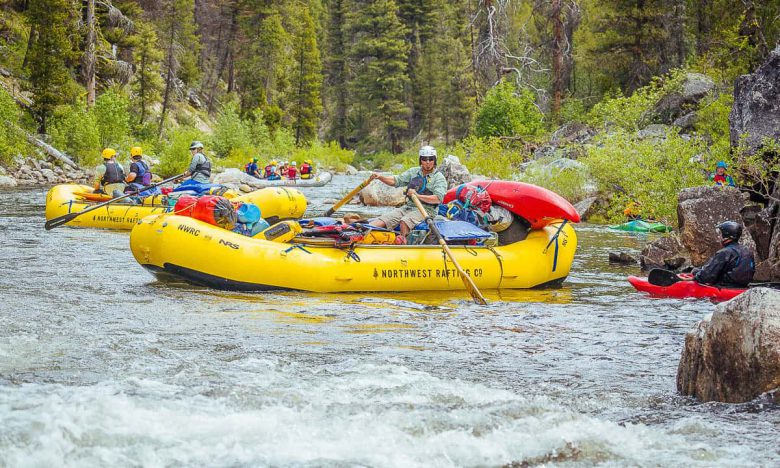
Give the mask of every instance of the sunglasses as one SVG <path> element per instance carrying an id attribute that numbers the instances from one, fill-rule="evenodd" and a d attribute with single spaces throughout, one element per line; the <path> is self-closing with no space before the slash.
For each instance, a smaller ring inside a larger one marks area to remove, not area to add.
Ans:
<path id="1" fill-rule="evenodd" d="M 423 161 L 435 161 L 436 159 L 435 157 L 431 157 L 428 156 L 424 157 L 420 157 L 420 160 Z"/>

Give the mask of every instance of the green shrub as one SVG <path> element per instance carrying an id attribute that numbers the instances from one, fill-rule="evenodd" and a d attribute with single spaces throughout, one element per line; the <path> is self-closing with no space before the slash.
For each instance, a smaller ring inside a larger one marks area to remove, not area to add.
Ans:
<path id="1" fill-rule="evenodd" d="M 21 112 L 12 97 L 6 92 L 4 88 L 0 87 L 0 162 L 7 165 L 18 154 L 24 155 L 28 153 L 29 148 L 22 130 L 15 126 L 19 120 Z"/>
<path id="2" fill-rule="evenodd" d="M 98 96 L 93 111 L 100 138 L 101 145 L 105 147 L 110 146 L 120 150 L 129 143 L 130 125 L 129 110 L 130 104 L 128 96 L 117 88 L 111 88 Z"/>
<path id="3" fill-rule="evenodd" d="M 293 153 L 290 160 L 298 162 L 299 167 L 303 160 L 310 159 L 314 162 L 315 167 L 329 168 L 332 167 L 339 171 L 343 171 L 347 165 L 352 164 L 356 154 L 350 150 L 340 148 L 337 142 L 322 143 L 315 139 L 308 147 L 297 148 Z"/>
<path id="4" fill-rule="evenodd" d="M 102 147 L 96 116 L 93 112 L 87 112 L 85 103 L 81 102 L 71 106 L 61 106 L 55 109 L 49 130 L 53 146 L 71 156 L 82 166 L 89 166 L 96 165 L 102 160 L 100 155 Z"/>
<path id="5" fill-rule="evenodd" d="M 700 134 L 709 138 L 712 142 L 710 145 L 705 161 L 713 171 L 717 161 L 723 161 L 730 162 L 731 158 L 730 130 L 728 117 L 732 107 L 734 98 L 732 93 L 722 93 L 718 97 L 703 104 L 697 112 L 697 120 L 695 126 L 695 130 Z"/>
<path id="6" fill-rule="evenodd" d="M 183 172 L 188 168 L 191 158 L 189 147 L 192 141 L 201 139 L 203 135 L 202 131 L 198 129 L 190 127 L 179 127 L 169 132 L 169 137 L 167 141 L 161 143 L 158 155 L 161 163 L 155 167 L 155 172 L 162 177 L 169 177 Z"/>
<path id="7" fill-rule="evenodd" d="M 668 224 L 675 225 L 678 194 L 682 188 L 703 185 L 706 181 L 704 168 L 697 157 L 705 151 L 706 146 L 701 139 L 684 139 L 671 130 L 664 139 L 639 139 L 627 132 L 619 131 L 612 134 L 602 136 L 581 161 L 587 165 L 597 184 L 600 191 L 611 196 L 609 211 L 609 221 L 623 221 L 622 210 L 630 200 L 641 202 L 644 216 L 653 216 Z"/>
<path id="8" fill-rule="evenodd" d="M 246 124 L 240 118 L 236 105 L 228 105 L 220 114 L 217 120 L 214 132 L 210 139 L 212 148 L 216 155 L 221 158 L 227 157 L 232 153 L 239 151 L 246 154 L 251 153 L 252 142 L 250 135 L 250 131 Z"/>
<path id="9" fill-rule="evenodd" d="M 588 186 L 591 182 L 591 177 L 589 172 L 586 167 L 581 168 L 577 167 L 562 168 L 550 167 L 548 164 L 552 162 L 554 158 L 537 160 L 528 167 L 519 178 L 520 181 L 540 186 L 548 189 L 562 196 L 572 203 L 576 203 L 588 196 L 589 192 Z"/>
<path id="10" fill-rule="evenodd" d="M 471 136 L 465 139 L 456 145 L 451 151 L 473 173 L 493 178 L 506 179 L 513 179 L 518 172 L 520 165 L 530 156 L 523 151 L 508 147 L 498 138 L 480 138 Z"/>
<path id="11" fill-rule="evenodd" d="M 474 134 L 478 137 L 520 136 L 537 135 L 541 133 L 544 127 L 543 123 L 544 115 L 535 105 L 533 94 L 527 89 L 517 91 L 512 83 L 503 81 L 488 91 L 484 101 L 477 112 L 474 129 Z"/>

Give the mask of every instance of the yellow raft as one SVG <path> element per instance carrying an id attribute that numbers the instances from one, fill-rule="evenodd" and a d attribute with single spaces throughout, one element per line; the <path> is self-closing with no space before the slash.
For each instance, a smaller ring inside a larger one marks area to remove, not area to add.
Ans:
<path id="1" fill-rule="evenodd" d="M 169 206 L 160 203 L 162 197 L 147 197 L 142 205 L 116 202 L 79 216 L 66 224 L 67 226 L 122 230 L 130 230 L 141 218 L 154 214 L 161 214 L 171 210 Z M 283 187 L 275 187 L 262 189 L 235 197 L 231 200 L 256 204 L 261 210 L 262 216 L 272 222 L 279 219 L 300 218 L 306 210 L 307 202 L 302 193 L 295 189 Z M 47 221 L 70 213 L 81 211 L 95 204 L 78 195 L 78 193 L 89 193 L 93 190 L 86 185 L 70 184 L 62 184 L 54 187 L 47 193 L 45 215 Z"/>
<path id="2" fill-rule="evenodd" d="M 440 246 L 370 245 L 357 244 L 352 251 L 331 246 L 281 243 L 248 237 L 218 228 L 192 218 L 172 214 L 146 217 L 133 228 L 130 238 L 131 251 L 139 263 L 161 279 L 176 278 L 219 289 L 246 291 L 279 290 L 299 290 L 315 292 L 410 291 L 459 290 L 465 288 L 452 263 L 445 260 Z M 458 262 L 480 289 L 517 289 L 559 285 L 568 275 L 576 251 L 577 238 L 571 224 L 557 221 L 542 229 L 531 231 L 525 239 L 509 245 L 496 247 L 452 246 L 452 250 Z"/>

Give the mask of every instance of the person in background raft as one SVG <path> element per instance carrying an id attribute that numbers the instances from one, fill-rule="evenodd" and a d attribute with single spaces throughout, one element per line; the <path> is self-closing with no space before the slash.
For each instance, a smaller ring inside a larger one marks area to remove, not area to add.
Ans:
<path id="1" fill-rule="evenodd" d="M 723 161 L 717 162 L 716 172 L 710 176 L 709 180 L 718 186 L 728 186 L 735 187 L 734 181 L 732 177 L 726 174 L 727 164 Z"/>
<path id="2" fill-rule="evenodd" d="M 122 166 L 115 160 L 116 152 L 113 148 L 106 148 L 102 151 L 103 163 L 95 167 L 95 178 L 94 189 L 95 193 L 104 193 L 115 197 L 122 196 L 125 188 L 125 176 Z"/>
<path id="3" fill-rule="evenodd" d="M 300 179 L 311 179 L 314 171 L 313 165 L 311 160 L 304 160 L 300 168 Z"/>
<path id="4" fill-rule="evenodd" d="M 289 166 L 287 170 L 287 178 L 290 180 L 295 180 L 297 177 L 297 169 L 296 165 L 297 165 L 296 161 L 292 161 Z"/>
<path id="5" fill-rule="evenodd" d="M 695 281 L 700 283 L 725 287 L 746 287 L 753 279 L 755 271 L 755 263 L 752 251 L 746 247 L 738 243 L 743 229 L 741 225 L 733 221 L 726 221 L 717 226 L 723 248 L 717 252 L 700 268 L 695 268 L 692 272 Z"/>
<path id="6" fill-rule="evenodd" d="M 125 180 L 129 184 L 125 190 L 126 191 L 134 191 L 142 188 L 151 185 L 152 174 L 148 164 L 143 160 L 142 149 L 141 147 L 135 146 L 130 149 L 131 163 L 128 174 Z"/>
<path id="7" fill-rule="evenodd" d="M 193 141 L 189 147 L 192 157 L 190 164 L 184 175 L 194 181 L 200 183 L 208 183 L 211 175 L 211 164 L 207 157 L 203 153 L 204 145 L 199 141 Z"/>
<path id="8" fill-rule="evenodd" d="M 268 180 L 278 180 L 281 178 L 278 172 L 277 167 L 277 160 L 272 160 L 269 164 L 265 166 L 264 171 L 264 178 Z"/>
<path id="9" fill-rule="evenodd" d="M 245 165 L 245 172 L 249 175 L 255 177 L 259 179 L 262 178 L 262 174 L 260 172 L 257 164 L 258 160 L 257 158 L 253 158 Z"/>
<path id="10" fill-rule="evenodd" d="M 370 176 L 371 180 L 378 179 L 387 185 L 397 187 L 406 186 L 407 197 L 415 192 L 429 216 L 435 216 L 438 206 L 441 202 L 447 190 L 447 182 L 444 176 L 439 172 L 435 171 L 437 163 L 437 152 L 432 146 L 424 146 L 419 151 L 419 167 L 412 167 L 398 176 L 387 176 L 374 173 Z M 381 216 L 369 223 L 374 226 L 395 229 L 400 224 L 401 242 L 405 243 L 407 234 L 425 219 L 410 197 L 405 206 L 394 210 Z"/>

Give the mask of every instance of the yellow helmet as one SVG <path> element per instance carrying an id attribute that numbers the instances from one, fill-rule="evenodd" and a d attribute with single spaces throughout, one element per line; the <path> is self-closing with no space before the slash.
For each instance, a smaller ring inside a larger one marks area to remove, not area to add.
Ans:
<path id="1" fill-rule="evenodd" d="M 304 161 L 306 163 L 310 165 L 312 165 L 312 160 L 310 159 L 308 159 Z"/>
<path id="2" fill-rule="evenodd" d="M 269 163 L 272 165 L 276 165 L 279 163 L 275 160 L 273 160 Z"/>
<path id="3" fill-rule="evenodd" d="M 133 146 L 135 147 L 131 147 L 130 152 L 131 157 L 140 156 L 142 156 L 142 148 L 139 146 Z"/>
<path id="4" fill-rule="evenodd" d="M 112 148 L 106 148 L 102 151 L 102 155 L 103 159 L 110 159 L 116 155 L 116 151 Z"/>

